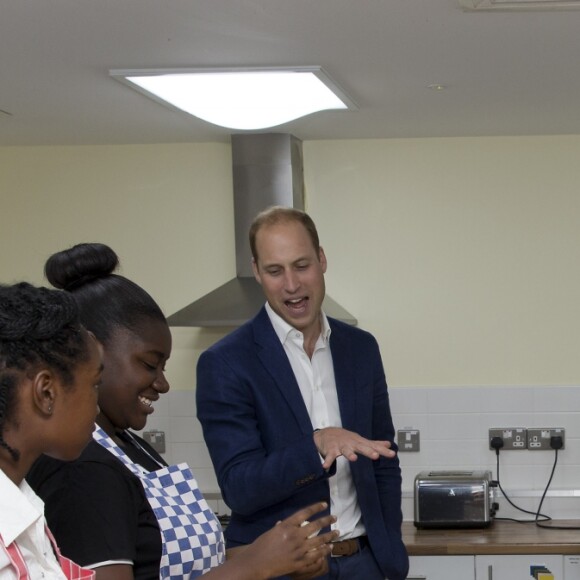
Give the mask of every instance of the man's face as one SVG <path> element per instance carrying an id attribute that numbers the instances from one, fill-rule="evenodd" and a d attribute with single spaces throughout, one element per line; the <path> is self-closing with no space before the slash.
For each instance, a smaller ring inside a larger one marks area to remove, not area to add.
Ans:
<path id="1" fill-rule="evenodd" d="M 257 262 L 253 263 L 254 273 L 257 281 L 261 284 L 267 300 L 273 310 L 287 322 L 305 335 L 305 339 L 310 338 L 317 338 L 320 333 L 320 312 L 325 293 L 324 273 L 326 272 L 327 264 L 322 247 L 317 253 L 306 229 L 301 223 L 293 221 L 273 225 L 264 226 L 257 232 L 256 241 Z"/>

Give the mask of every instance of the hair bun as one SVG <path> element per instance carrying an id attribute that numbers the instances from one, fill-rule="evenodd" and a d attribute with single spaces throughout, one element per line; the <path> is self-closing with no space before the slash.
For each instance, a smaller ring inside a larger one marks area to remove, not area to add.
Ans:
<path id="1" fill-rule="evenodd" d="M 70 248 L 53 254 L 47 261 L 45 265 L 45 276 L 54 287 L 70 291 L 94 280 L 108 276 L 114 272 L 119 264 L 118 256 L 109 246 L 99 243 L 81 243 Z"/>

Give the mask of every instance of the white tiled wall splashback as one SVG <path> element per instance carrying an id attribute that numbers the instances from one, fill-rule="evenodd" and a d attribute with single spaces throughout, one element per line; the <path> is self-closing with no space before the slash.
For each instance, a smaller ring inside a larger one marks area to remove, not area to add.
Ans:
<path id="1" fill-rule="evenodd" d="M 488 449 L 488 428 L 493 427 L 562 427 L 566 429 L 566 448 L 559 452 L 557 465 L 549 490 L 542 507 L 542 512 L 554 518 L 580 518 L 580 386 L 555 386 L 483 387 L 390 387 L 390 400 L 396 429 L 408 427 L 419 429 L 421 438 L 420 452 L 400 453 L 403 478 L 403 515 L 406 520 L 413 520 L 413 485 L 416 474 L 424 470 L 473 469 L 490 469 L 496 479 L 496 454 Z M 219 491 L 211 462 L 203 438 L 201 427 L 195 415 L 195 391 L 170 391 L 155 404 L 155 412 L 149 419 L 146 430 L 160 429 L 166 434 L 166 460 L 173 463 L 187 462 L 217 513 L 227 513 L 227 506 L 215 498 Z M 555 456 L 553 451 L 526 451 L 504 451 L 500 453 L 500 480 L 503 488 L 518 506 L 535 512 L 551 472 Z M 500 496 L 500 517 L 527 517 L 517 512 Z"/>
<path id="2" fill-rule="evenodd" d="M 491 427 L 563 427 L 566 431 L 565 449 L 558 453 L 558 461 L 550 487 L 542 506 L 542 512 L 554 518 L 580 518 L 580 386 L 532 386 L 494 387 L 413 388 L 390 388 L 390 398 L 396 428 L 411 427 L 421 432 L 421 449 L 419 453 L 400 453 L 403 478 L 403 511 L 405 519 L 413 519 L 413 482 L 417 473 L 424 470 L 475 469 L 489 469 L 497 479 L 496 451 L 489 450 L 487 430 Z M 550 476 L 555 458 L 555 451 L 500 451 L 500 480 L 502 487 L 515 504 L 535 513 Z M 530 517 L 517 511 L 499 494 L 500 509 L 497 516 L 520 518 Z"/>

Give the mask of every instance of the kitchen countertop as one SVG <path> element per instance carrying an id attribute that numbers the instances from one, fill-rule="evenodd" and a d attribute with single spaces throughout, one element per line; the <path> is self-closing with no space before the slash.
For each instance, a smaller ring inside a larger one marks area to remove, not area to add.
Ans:
<path id="1" fill-rule="evenodd" d="M 547 529 L 539 527 L 532 523 L 521 523 L 495 520 L 489 528 L 467 529 L 439 529 L 433 530 L 417 529 L 412 522 L 405 521 L 402 528 L 403 540 L 410 555 L 484 555 L 495 554 L 502 555 L 525 554 L 580 554 L 580 529 Z M 580 528 L 580 520 L 553 520 L 542 525 L 574 527 Z"/>

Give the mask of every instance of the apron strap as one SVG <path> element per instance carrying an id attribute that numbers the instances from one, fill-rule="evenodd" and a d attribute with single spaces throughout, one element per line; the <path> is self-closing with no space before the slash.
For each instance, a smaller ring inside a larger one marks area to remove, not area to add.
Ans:
<path id="1" fill-rule="evenodd" d="M 95 424 L 95 429 L 93 432 L 93 439 L 113 455 L 119 459 L 131 472 L 141 479 L 142 476 L 148 473 L 145 469 L 133 462 L 123 450 L 120 446 L 117 445 L 114 441 L 102 428 Z"/>
<path id="2" fill-rule="evenodd" d="M 29 580 L 27 568 L 24 558 L 19 548 L 15 542 L 13 542 L 8 546 L 5 545 L 1 537 L 0 536 L 0 540 L 5 549 L 9 559 L 11 563 L 17 574 L 18 580 Z"/>
<path id="3" fill-rule="evenodd" d="M 83 568 L 71 560 L 63 556 L 62 555 L 54 537 L 49 528 L 45 524 L 45 532 L 51 543 L 62 570 L 68 580 L 94 580 L 96 577 L 96 572 L 89 569 Z"/>
<path id="4" fill-rule="evenodd" d="M 52 534 L 45 524 L 45 532 L 50 541 L 63 573 L 68 580 L 94 580 L 96 576 L 96 571 L 83 568 L 61 555 L 60 551 Z M 30 580 L 26 563 L 21 551 L 16 542 L 13 542 L 7 547 L 0 536 L 0 543 L 4 548 L 13 567 L 17 575 L 18 580 Z"/>

